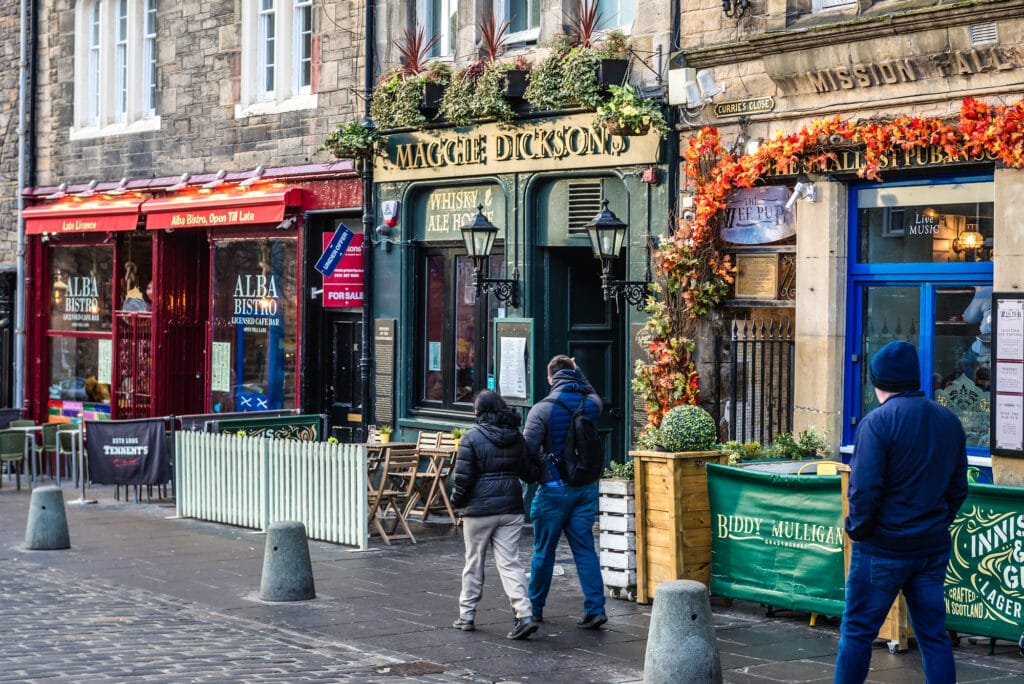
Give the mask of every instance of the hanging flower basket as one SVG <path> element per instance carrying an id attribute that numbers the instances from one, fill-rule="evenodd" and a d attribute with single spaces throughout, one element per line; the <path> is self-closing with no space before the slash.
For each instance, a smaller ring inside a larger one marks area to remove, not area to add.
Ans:
<path id="1" fill-rule="evenodd" d="M 624 125 L 620 119 L 615 118 L 603 119 L 602 125 L 610 134 L 620 136 L 639 136 L 647 134 L 650 129 L 650 122 L 641 123 L 634 127 Z"/>

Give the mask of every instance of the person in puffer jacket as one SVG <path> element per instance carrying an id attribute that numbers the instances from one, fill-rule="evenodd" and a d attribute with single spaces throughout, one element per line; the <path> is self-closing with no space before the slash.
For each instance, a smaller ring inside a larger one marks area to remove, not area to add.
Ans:
<path id="1" fill-rule="evenodd" d="M 459 604 L 460 616 L 452 627 L 469 632 L 475 629 L 475 611 L 482 595 L 487 548 L 493 549 L 496 566 L 515 615 L 513 630 L 506 635 L 508 639 L 526 639 L 540 627 L 533 619 L 524 569 L 519 557 L 519 541 L 524 520 L 521 479 L 531 478 L 531 469 L 527 461 L 526 443 L 519 431 L 520 416 L 508 407 L 500 395 L 486 389 L 477 395 L 474 405 L 477 425 L 461 438 L 454 467 L 452 505 L 461 510 L 466 551 Z"/>

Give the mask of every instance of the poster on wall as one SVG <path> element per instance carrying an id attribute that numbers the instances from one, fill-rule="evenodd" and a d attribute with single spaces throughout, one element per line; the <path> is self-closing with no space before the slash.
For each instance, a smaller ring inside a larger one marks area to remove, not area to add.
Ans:
<path id="1" fill-rule="evenodd" d="M 97 375 L 97 382 L 101 384 L 111 385 L 112 381 L 112 341 L 108 339 L 99 339 L 98 344 Z"/>
<path id="2" fill-rule="evenodd" d="M 231 390 L 230 375 L 231 342 L 212 342 L 211 365 L 211 390 L 217 392 L 227 392 Z"/>
<path id="3" fill-rule="evenodd" d="M 1024 458 L 1024 293 L 992 293 L 992 312 L 993 408 L 991 413 L 992 455 Z"/>

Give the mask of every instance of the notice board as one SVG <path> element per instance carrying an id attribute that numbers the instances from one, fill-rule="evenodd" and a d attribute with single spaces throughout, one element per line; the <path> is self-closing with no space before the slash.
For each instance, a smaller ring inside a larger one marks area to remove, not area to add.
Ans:
<path id="1" fill-rule="evenodd" d="M 533 318 L 504 318 L 494 320 L 494 348 L 493 352 L 495 377 L 494 390 L 511 406 L 533 406 L 533 361 L 534 355 Z"/>
<path id="2" fill-rule="evenodd" d="M 990 416 L 991 453 L 995 455 L 1024 458 L 1024 293 L 993 293 L 992 300 L 992 403 Z"/>

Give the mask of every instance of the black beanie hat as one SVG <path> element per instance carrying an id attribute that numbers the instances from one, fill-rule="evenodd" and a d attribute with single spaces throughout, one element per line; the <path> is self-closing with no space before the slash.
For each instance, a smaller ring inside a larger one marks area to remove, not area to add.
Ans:
<path id="1" fill-rule="evenodd" d="M 920 386 L 920 376 L 919 361 L 916 349 L 913 345 L 906 341 L 896 340 L 885 345 L 872 357 L 870 364 L 870 378 L 873 384 L 877 389 L 890 392 L 898 392 L 912 390 L 918 390 Z"/>

